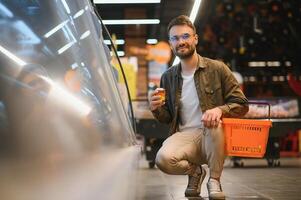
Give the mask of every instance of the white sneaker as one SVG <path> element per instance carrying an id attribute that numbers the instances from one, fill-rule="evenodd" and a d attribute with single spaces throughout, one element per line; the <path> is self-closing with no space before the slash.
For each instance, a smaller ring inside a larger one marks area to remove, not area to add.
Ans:
<path id="1" fill-rule="evenodd" d="M 209 199 L 215 200 L 215 199 L 219 200 L 217 199 L 225 199 L 225 195 L 222 190 L 220 182 L 215 179 L 210 178 L 207 184 L 208 194 L 209 195 Z"/>

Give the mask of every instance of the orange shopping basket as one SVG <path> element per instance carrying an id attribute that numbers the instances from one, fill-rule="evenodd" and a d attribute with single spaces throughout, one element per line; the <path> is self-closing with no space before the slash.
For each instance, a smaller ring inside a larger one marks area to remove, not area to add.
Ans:
<path id="1" fill-rule="evenodd" d="M 249 102 L 249 104 L 263 104 L 268 105 L 269 111 L 269 116 L 267 120 L 251 119 L 222 118 L 222 121 L 224 130 L 225 142 L 225 151 L 226 155 L 230 156 L 249 157 L 253 157 L 262 158 L 265 153 L 269 134 L 269 130 L 272 125 L 270 118 L 270 104 L 266 103 L 256 102 Z"/>

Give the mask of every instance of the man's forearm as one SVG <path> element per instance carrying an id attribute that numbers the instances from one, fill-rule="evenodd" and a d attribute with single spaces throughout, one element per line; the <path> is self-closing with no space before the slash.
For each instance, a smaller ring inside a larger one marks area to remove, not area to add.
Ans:
<path id="1" fill-rule="evenodd" d="M 223 113 L 223 117 L 241 117 L 245 115 L 248 112 L 249 108 L 247 103 L 243 104 L 233 103 L 229 103 L 222 106 L 219 106 Z"/>

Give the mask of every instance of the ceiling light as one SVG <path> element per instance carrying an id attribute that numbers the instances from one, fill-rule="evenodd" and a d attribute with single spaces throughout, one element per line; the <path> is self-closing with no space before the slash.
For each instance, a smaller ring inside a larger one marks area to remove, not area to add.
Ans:
<path id="1" fill-rule="evenodd" d="M 91 32 L 88 30 L 87 31 L 83 33 L 80 37 L 80 40 L 82 40 L 89 36 Z"/>
<path id="2" fill-rule="evenodd" d="M 72 42 L 71 42 L 67 44 L 61 48 L 57 51 L 59 55 L 60 54 L 61 54 L 71 47 L 74 43 L 77 43 L 74 41 Z"/>
<path id="3" fill-rule="evenodd" d="M 149 3 L 159 3 L 162 1 L 160 0 L 94 0 L 94 3 L 97 4 L 134 4 Z"/>
<path id="4" fill-rule="evenodd" d="M 267 61 L 267 66 L 270 67 L 280 67 L 281 65 L 282 64 L 278 61 Z"/>
<path id="5" fill-rule="evenodd" d="M 75 19 L 82 15 L 84 13 L 84 9 L 82 9 L 78 11 L 73 17 L 73 19 Z"/>
<path id="6" fill-rule="evenodd" d="M 192 23 L 194 23 L 196 16 L 199 10 L 200 5 L 202 1 L 203 0 L 195 0 L 191 13 L 189 17 Z"/>
<path id="7" fill-rule="evenodd" d="M 66 25 L 69 21 L 70 20 L 67 20 L 63 22 L 58 25 L 45 34 L 44 37 L 47 38 L 49 37 L 56 32 Z"/>
<path id="8" fill-rule="evenodd" d="M 156 39 L 147 39 L 146 43 L 149 44 L 157 44 L 158 42 L 158 40 Z"/>
<path id="9" fill-rule="evenodd" d="M 113 42 L 117 45 L 123 45 L 125 44 L 125 40 L 123 39 L 118 39 Z M 147 39 L 146 42 L 148 44 L 157 44 L 158 42 L 158 40 L 156 39 Z M 111 45 L 111 41 L 109 40 L 104 40 L 104 43 L 107 45 Z"/>
<path id="10" fill-rule="evenodd" d="M 103 20 L 103 23 L 106 25 L 129 25 L 134 24 L 132 25 L 139 24 L 159 24 L 160 22 L 160 20 L 158 19 L 124 19 L 120 20 Z"/>
<path id="11" fill-rule="evenodd" d="M 125 55 L 124 51 L 117 51 L 117 55 L 121 57 L 124 56 L 125 56 Z"/>
<path id="12" fill-rule="evenodd" d="M 266 66 L 266 62 L 262 61 L 250 61 L 252 62 L 248 62 L 248 66 L 251 67 L 265 67 Z"/>
<path id="13" fill-rule="evenodd" d="M 9 58 L 18 64 L 18 65 L 23 66 L 27 64 L 27 63 L 22 60 L 12 53 L 2 46 L 0 44 L 0 52 L 1 52 Z"/>
<path id="14" fill-rule="evenodd" d="M 126 42 L 122 39 L 118 39 L 113 42 L 118 45 L 122 45 Z M 109 40 L 104 40 L 104 43 L 107 45 L 111 45 L 111 41 Z"/>
<path id="15" fill-rule="evenodd" d="M 121 57 L 125 56 L 125 52 L 123 51 L 117 51 L 117 55 Z M 111 53 L 112 56 L 116 54 L 112 52 Z"/>
<path id="16" fill-rule="evenodd" d="M 65 0 L 62 0 L 62 2 L 68 14 L 70 14 L 70 9 L 68 5 Z"/>

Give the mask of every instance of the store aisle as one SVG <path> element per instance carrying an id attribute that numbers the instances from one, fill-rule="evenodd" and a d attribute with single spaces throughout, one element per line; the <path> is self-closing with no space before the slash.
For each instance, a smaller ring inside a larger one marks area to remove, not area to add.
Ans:
<path id="1" fill-rule="evenodd" d="M 263 200 L 267 199 L 272 200 L 282 200 L 286 199 L 293 200 L 299 200 L 300 198 L 299 192 L 301 183 L 301 158 L 283 158 L 281 161 L 281 167 L 273 168 L 268 167 L 265 159 L 244 159 L 245 168 L 232 168 L 229 160 L 226 160 L 225 167 L 222 178 L 222 185 L 226 195 L 226 200 L 249 200 L 254 199 L 259 200 Z M 164 174 L 157 169 L 149 169 L 146 161 L 142 159 L 139 172 L 139 199 L 146 200 L 185 200 L 184 192 L 187 182 L 187 176 L 172 176 Z M 208 198 L 207 190 L 205 184 L 203 184 L 201 195 L 204 198 L 194 198 L 207 200 Z M 207 182 L 208 178 L 204 180 Z"/>

